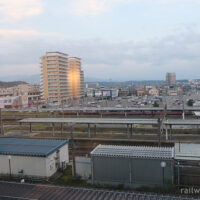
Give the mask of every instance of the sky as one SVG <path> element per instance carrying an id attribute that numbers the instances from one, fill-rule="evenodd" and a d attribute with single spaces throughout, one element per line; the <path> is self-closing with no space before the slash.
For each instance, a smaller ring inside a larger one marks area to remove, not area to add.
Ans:
<path id="1" fill-rule="evenodd" d="M 26 76 L 40 74 L 40 57 L 48 51 L 60 51 L 71 56 L 76 56 L 82 58 L 82 67 L 84 71 L 85 77 L 97 78 L 104 80 L 120 81 L 131 80 L 165 80 L 165 72 L 176 72 L 178 79 L 200 79 L 200 0 L 72 0 L 0 0 L 0 78 L 11 76 Z"/>

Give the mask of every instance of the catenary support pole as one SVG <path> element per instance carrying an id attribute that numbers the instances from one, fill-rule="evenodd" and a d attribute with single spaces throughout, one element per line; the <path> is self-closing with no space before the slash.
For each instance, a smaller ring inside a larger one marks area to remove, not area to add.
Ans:
<path id="1" fill-rule="evenodd" d="M 130 138 L 130 135 L 129 124 L 127 124 L 127 137 Z"/>
<path id="2" fill-rule="evenodd" d="M 94 133 L 96 137 L 97 131 L 97 125 L 95 123 L 94 128 Z"/>
<path id="3" fill-rule="evenodd" d="M 166 141 L 168 141 L 168 125 L 165 125 L 166 137 Z"/>
<path id="4" fill-rule="evenodd" d="M 88 137 L 91 138 L 91 135 L 90 124 L 88 124 Z"/>
<path id="5" fill-rule="evenodd" d="M 131 124 L 131 138 L 133 134 L 133 124 Z"/>
<path id="6" fill-rule="evenodd" d="M 32 133 L 32 123 L 29 123 L 29 133 Z"/>
<path id="7" fill-rule="evenodd" d="M 172 125 L 170 125 L 170 140 L 172 140 Z"/>
<path id="8" fill-rule="evenodd" d="M 61 135 L 63 135 L 63 123 L 61 123 Z"/>
<path id="9" fill-rule="evenodd" d="M 161 120 L 162 119 L 158 118 L 158 131 L 157 129 L 158 133 L 158 145 L 160 148 L 161 144 Z"/>
<path id="10" fill-rule="evenodd" d="M 2 115 L 2 109 L 0 107 L 0 132 L 3 136 L 4 134 L 3 122 Z"/>
<path id="11" fill-rule="evenodd" d="M 52 135 L 55 136 L 55 125 L 56 124 L 52 123 Z"/>
<path id="12" fill-rule="evenodd" d="M 72 150 L 72 154 L 73 168 L 73 175 L 76 179 L 76 169 L 75 154 L 75 146 L 73 134 L 73 124 L 70 124 L 70 130 L 71 140 Z"/>

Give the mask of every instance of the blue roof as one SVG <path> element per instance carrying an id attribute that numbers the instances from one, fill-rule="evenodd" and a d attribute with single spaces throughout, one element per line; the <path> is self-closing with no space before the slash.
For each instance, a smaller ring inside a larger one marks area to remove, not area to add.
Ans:
<path id="1" fill-rule="evenodd" d="M 45 139 L 38 139 L 18 138 L 9 138 L 4 137 L 0 138 L 0 155 L 18 155 L 27 156 L 46 157 L 53 153 L 63 146 L 68 143 L 68 140 Z"/>

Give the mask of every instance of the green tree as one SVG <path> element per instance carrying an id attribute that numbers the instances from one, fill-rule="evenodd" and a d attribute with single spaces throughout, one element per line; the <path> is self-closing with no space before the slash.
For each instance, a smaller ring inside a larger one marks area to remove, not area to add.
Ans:
<path id="1" fill-rule="evenodd" d="M 159 107 L 159 104 L 155 101 L 153 105 L 153 107 Z"/>
<path id="2" fill-rule="evenodd" d="M 190 99 L 189 101 L 188 99 L 187 105 L 189 106 L 193 106 L 193 102 L 194 103 L 192 99 Z"/>

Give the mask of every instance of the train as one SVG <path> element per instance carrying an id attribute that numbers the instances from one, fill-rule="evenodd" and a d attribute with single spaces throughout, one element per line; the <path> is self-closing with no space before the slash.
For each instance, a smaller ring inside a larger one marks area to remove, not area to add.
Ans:
<path id="1" fill-rule="evenodd" d="M 91 110 L 87 109 L 89 110 L 63 110 L 64 114 L 69 115 L 79 114 L 80 115 L 151 115 L 164 115 L 165 113 L 165 111 L 163 110 L 125 110 L 127 109 L 123 110 L 119 111 L 120 110 Z M 183 111 L 181 110 L 167 110 L 166 113 L 166 115 L 179 116 L 183 114 Z M 194 115 L 194 112 L 191 110 L 186 110 L 185 113 L 185 115 Z"/>

